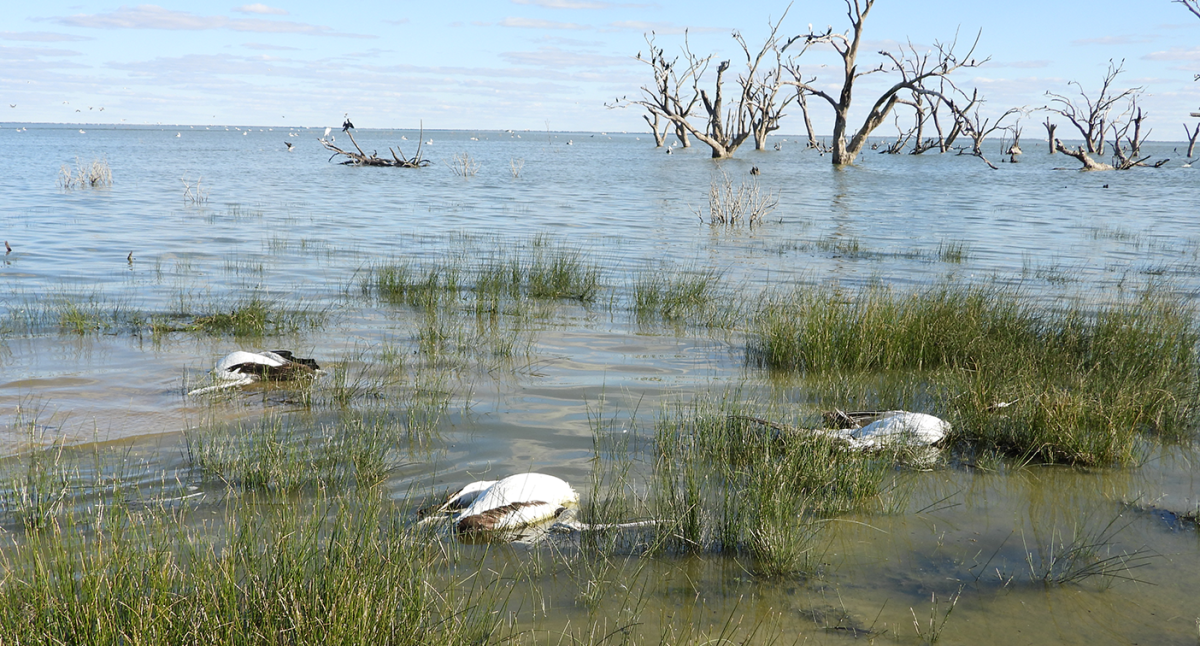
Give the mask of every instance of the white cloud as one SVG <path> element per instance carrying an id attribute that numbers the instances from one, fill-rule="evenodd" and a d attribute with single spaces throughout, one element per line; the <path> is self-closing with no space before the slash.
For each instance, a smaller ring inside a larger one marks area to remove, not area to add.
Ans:
<path id="1" fill-rule="evenodd" d="M 155 5 L 139 5 L 135 7 L 123 6 L 113 12 L 101 14 L 79 14 L 51 19 L 66 26 L 100 29 L 138 29 L 193 30 L 226 29 L 235 31 L 269 33 L 289 33 L 320 36 L 375 38 L 371 36 L 335 32 L 328 27 L 295 22 L 257 19 L 233 19 L 223 16 L 205 16 L 182 11 L 169 10 Z"/>
<path id="2" fill-rule="evenodd" d="M 93 39 L 87 37 L 49 32 L 18 32 L 4 31 L 0 33 L 0 40 L 12 40 L 19 41 L 42 42 L 84 41 Z"/>
<path id="3" fill-rule="evenodd" d="M 499 26 L 519 28 L 548 29 L 553 29 L 576 30 L 587 29 L 590 27 L 573 23 L 568 23 L 536 19 L 513 17 L 508 17 L 498 22 Z"/>
<path id="4" fill-rule="evenodd" d="M 535 52 L 507 52 L 500 54 L 501 58 L 512 64 L 553 68 L 630 66 L 635 62 L 629 57 L 613 56 L 572 52 L 555 47 L 541 47 Z"/>
<path id="5" fill-rule="evenodd" d="M 1000 68 L 1030 69 L 1037 69 L 1049 67 L 1052 62 L 1045 60 L 1033 60 L 1029 61 L 990 61 L 986 63 L 986 68 L 991 68 L 995 67 Z"/>
<path id="6" fill-rule="evenodd" d="M 255 50 L 269 50 L 274 51 L 297 50 L 299 48 L 294 47 L 257 43 L 243 43 L 243 47 Z"/>
<path id="7" fill-rule="evenodd" d="M 724 28 L 692 27 L 679 26 L 672 23 L 660 22 L 632 21 L 619 21 L 608 24 L 609 29 L 648 32 L 652 31 L 658 34 L 682 34 L 686 31 L 697 33 L 727 32 L 731 30 Z"/>
<path id="8" fill-rule="evenodd" d="M 1184 47 L 1172 47 L 1170 50 L 1153 52 L 1142 57 L 1144 60 L 1161 61 L 1187 61 L 1187 62 L 1200 60 L 1200 47 L 1182 48 Z"/>
<path id="9" fill-rule="evenodd" d="M 283 9 L 269 6 L 259 3 L 255 3 L 234 8 L 233 11 L 240 13 L 251 14 L 280 15 L 288 15 L 287 11 Z"/>
<path id="10" fill-rule="evenodd" d="M 81 54 L 80 52 L 69 50 L 41 48 L 35 47 L 16 47 L 0 46 L 0 60 L 9 61 L 28 60 L 39 59 L 43 57 L 60 57 L 77 56 Z"/>
<path id="11" fill-rule="evenodd" d="M 1140 44 L 1154 41 L 1153 38 L 1146 36 L 1105 36 L 1103 37 L 1089 38 L 1072 40 L 1071 45 L 1105 45 L 1107 46 L 1116 45 Z"/>
<path id="12" fill-rule="evenodd" d="M 542 6 L 540 7 L 559 9 L 607 9 L 619 6 L 608 2 L 599 2 L 583 0 L 511 0 L 516 4 Z"/>

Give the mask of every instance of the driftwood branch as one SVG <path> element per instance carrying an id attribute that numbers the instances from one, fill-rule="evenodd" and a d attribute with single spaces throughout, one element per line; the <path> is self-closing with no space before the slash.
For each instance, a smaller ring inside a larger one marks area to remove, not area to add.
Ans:
<path id="1" fill-rule="evenodd" d="M 357 143 L 351 130 L 344 131 L 350 138 L 356 152 L 342 149 L 338 147 L 332 142 L 323 138 L 319 139 L 320 143 L 328 150 L 332 152 L 330 161 L 339 156 L 347 157 L 341 163 L 345 165 L 414 168 L 424 167 L 430 165 L 431 161 L 421 158 L 419 142 L 416 155 L 411 158 L 406 158 L 398 145 L 395 150 L 388 148 L 391 158 L 377 156 L 377 151 L 373 151 L 370 155 L 366 154 Z M 423 124 L 419 138 L 423 140 Z"/>

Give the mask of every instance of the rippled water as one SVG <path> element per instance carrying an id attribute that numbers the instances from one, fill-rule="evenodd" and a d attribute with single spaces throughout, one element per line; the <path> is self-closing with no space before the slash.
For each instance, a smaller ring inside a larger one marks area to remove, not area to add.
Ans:
<path id="1" fill-rule="evenodd" d="M 0 148 L 6 163 L 0 229 L 13 248 L 0 265 L 0 304 L 7 318 L 58 294 L 94 298 L 149 314 L 175 312 L 181 294 L 212 299 L 253 291 L 330 310 L 329 325 L 289 340 L 323 361 L 342 361 L 360 349 L 409 340 L 413 331 L 366 305 L 347 306 L 342 294 L 371 263 L 390 259 L 433 260 L 457 253 L 486 254 L 545 234 L 604 266 L 605 299 L 622 299 L 632 272 L 646 267 L 713 268 L 750 290 L 797 280 L 925 284 L 948 276 L 1019 284 L 1035 299 L 1106 298 L 1120 289 L 1162 280 L 1184 295 L 1200 289 L 1200 235 L 1194 226 L 1200 178 L 1168 144 L 1149 145 L 1145 152 L 1174 158 L 1165 168 L 1089 174 L 1053 168 L 1076 163 L 1029 141 L 1020 163 L 993 171 L 972 157 L 864 154 L 856 168 L 837 169 L 789 137 L 780 152 L 743 150 L 737 159 L 715 163 L 700 146 L 666 155 L 644 134 L 424 131 L 423 154 L 438 163 L 421 170 L 350 168 L 328 162 L 314 130 L 58 127 L 2 124 Z M 911 475 L 910 513 L 844 519 L 828 548 L 829 573 L 817 584 L 760 581 L 719 559 L 666 569 L 655 595 L 663 622 L 711 620 L 739 612 L 779 614 L 783 635 L 837 642 L 865 629 L 888 642 L 917 643 L 910 613 L 927 620 L 933 602 L 964 590 L 945 632 L 946 643 L 1195 643 L 1200 612 L 1200 548 L 1195 529 L 1156 509 L 1194 509 L 1200 496 L 1192 451 L 1172 447 L 1135 470 L 1030 469 L 1002 475 L 950 470 Z M 538 331 L 528 361 L 510 373 L 473 381 L 466 412 L 453 417 L 434 458 L 397 467 L 389 484 L 400 498 L 414 486 L 427 488 L 527 469 L 547 470 L 585 488 L 594 456 L 591 417 L 600 405 L 648 417 L 672 397 L 748 378 L 738 339 L 646 329 L 609 307 L 566 306 L 561 317 Z M 55 330 L 27 333 L 8 333 L 0 357 L 0 453 L 17 453 L 29 439 L 14 423 L 18 406 L 36 410 L 50 440 L 131 442 L 148 478 L 182 464 L 180 432 L 203 411 L 182 395 L 187 375 L 201 373 L 238 342 L 177 333 L 156 341 L 129 333 L 81 336 Z M 1043 587 L 1013 582 L 1031 543 L 1064 529 L 1080 509 L 1108 519 L 1124 510 L 1129 523 L 1119 545 L 1162 555 L 1136 574 L 1144 583 Z M 779 195 L 779 207 L 760 228 L 713 229 L 697 220 L 711 180 L 720 171 L 741 182 L 753 165 L 761 168 L 760 186 Z M 60 166 L 99 157 L 113 167 L 112 188 L 62 190 L 55 185 Z M 361 131 L 358 141 L 367 151 L 400 144 L 412 156 L 418 131 Z M 463 179 L 448 170 L 451 155 L 466 151 L 481 164 L 477 176 Z M 209 192 L 205 206 L 184 202 L 184 181 Z M 958 244 L 967 250 L 964 262 L 945 262 L 938 250 Z"/>

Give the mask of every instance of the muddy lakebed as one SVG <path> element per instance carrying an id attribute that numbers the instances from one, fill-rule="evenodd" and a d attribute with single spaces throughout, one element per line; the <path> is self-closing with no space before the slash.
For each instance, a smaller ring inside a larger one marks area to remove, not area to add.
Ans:
<path id="1" fill-rule="evenodd" d="M 838 169 L 791 137 L 776 137 L 783 147 L 714 163 L 700 147 L 664 155 L 646 134 L 373 130 L 356 135 L 364 148 L 421 149 L 435 164 L 423 169 L 353 168 L 328 163 L 315 128 L 75 128 L 3 124 L 0 141 L 10 160 L 34 146 L 44 162 L 10 164 L 0 221 L 12 251 L 3 257 L 0 446 L 4 459 L 2 537 L 7 593 L 33 577 L 26 556 L 54 535 L 77 533 L 83 550 L 105 549 L 100 516 L 120 507 L 133 524 L 170 516 L 176 540 L 229 541 L 229 517 L 290 513 L 332 518 L 343 499 L 372 496 L 397 531 L 416 531 L 416 510 L 468 482 L 533 471 L 559 476 L 580 492 L 580 515 L 590 521 L 663 520 L 659 528 L 542 540 L 465 542 L 444 531 L 424 537 L 440 549 L 416 574 L 440 594 L 428 626 L 471 625 L 438 634 L 441 641 L 743 643 L 1194 643 L 1200 634 L 1200 490 L 1191 403 L 1173 404 L 1181 426 L 1170 433 L 1136 431 L 1122 453 L 1075 452 L 999 442 L 954 406 L 975 386 L 985 400 L 993 391 L 958 372 L 929 377 L 929 368 L 801 370 L 764 359 L 762 318 L 773 297 L 805 288 L 845 307 L 901 307 L 937 291 L 1019 300 L 1055 327 L 1149 294 L 1192 317 L 1183 337 L 1194 353 L 1194 303 L 1200 283 L 1200 236 L 1194 224 L 1198 177 L 1166 143 L 1146 146 L 1153 155 L 1177 158 L 1162 168 L 1085 175 L 1041 144 L 996 172 L 971 157 L 866 154 L 855 168 Z M 757 432 L 726 423 L 739 414 L 797 426 L 814 425 L 822 410 L 901 408 L 947 417 L 962 434 L 931 461 L 877 455 L 808 481 L 807 488 L 850 491 L 836 501 L 759 477 L 761 451 L 792 465 L 795 453 L 837 450 L 750 438 L 746 457 L 705 434 Z M 213 397 L 188 397 L 220 357 L 236 349 L 286 349 L 317 360 L 326 372 L 310 383 L 249 387 Z M 712 182 L 751 186 L 750 166 L 762 169 L 752 185 L 779 203 L 756 227 L 704 224 Z M 58 168 L 95 159 L 111 165 L 112 186 L 63 189 Z M 472 177 L 451 173 L 452 155 L 468 152 L 480 166 Z M 1014 396 L 1013 410 L 1039 402 L 1037 393 Z M 722 454 L 734 467 L 707 465 Z"/>

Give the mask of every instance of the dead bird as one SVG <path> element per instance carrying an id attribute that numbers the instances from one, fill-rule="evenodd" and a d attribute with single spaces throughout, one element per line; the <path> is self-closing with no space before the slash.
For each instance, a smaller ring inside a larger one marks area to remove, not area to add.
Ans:
<path id="1" fill-rule="evenodd" d="M 190 391 L 188 395 L 196 395 L 250 384 L 259 381 L 283 381 L 312 376 L 322 371 L 315 360 L 296 357 L 290 351 L 282 350 L 256 352 L 235 351 L 222 358 L 212 372 L 212 377 L 216 384 L 211 386 Z"/>
<path id="2" fill-rule="evenodd" d="M 566 510 L 567 505 L 578 505 L 578 495 L 565 481 L 553 476 L 537 473 L 524 473 L 510 476 L 497 481 L 478 481 L 469 484 L 450 496 L 447 501 L 431 512 L 421 522 L 427 522 L 435 517 L 450 515 L 459 533 L 471 533 L 515 530 L 556 518 Z"/>

